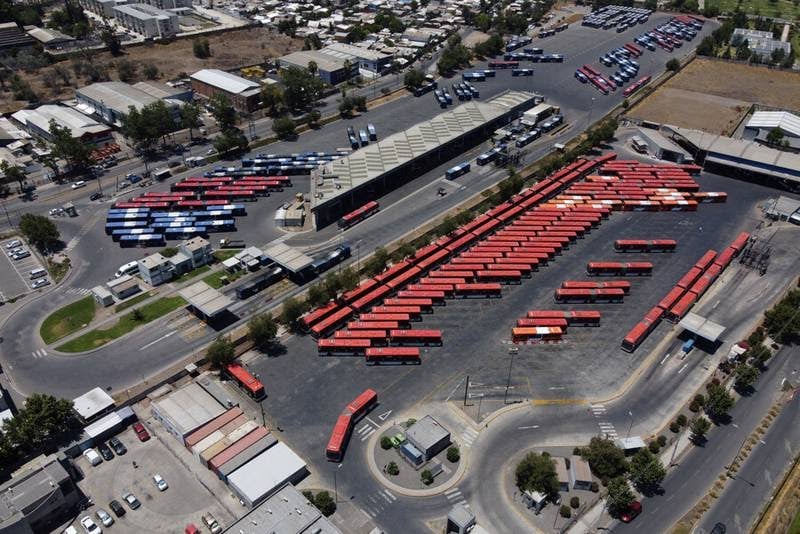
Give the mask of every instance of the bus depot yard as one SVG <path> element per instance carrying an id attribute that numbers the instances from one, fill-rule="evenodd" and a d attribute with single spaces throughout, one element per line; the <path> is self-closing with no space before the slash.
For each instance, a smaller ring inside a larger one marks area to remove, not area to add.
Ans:
<path id="1" fill-rule="evenodd" d="M 630 109 L 627 114 L 633 118 L 652 122 L 702 130 L 711 133 L 730 135 L 753 104 L 780 109 L 800 111 L 800 95 L 796 89 L 800 81 L 800 74 L 791 71 L 770 69 L 737 63 L 697 58 L 653 93 Z"/>

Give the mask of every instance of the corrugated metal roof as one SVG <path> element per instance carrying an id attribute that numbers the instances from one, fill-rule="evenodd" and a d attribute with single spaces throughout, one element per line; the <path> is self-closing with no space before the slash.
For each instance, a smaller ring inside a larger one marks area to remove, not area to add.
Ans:
<path id="1" fill-rule="evenodd" d="M 203 281 L 200 281 L 179 291 L 180 296 L 184 298 L 189 304 L 201 312 L 207 317 L 212 317 L 226 310 L 234 302 L 231 298 L 217 290 L 211 287 Z"/>
<path id="2" fill-rule="evenodd" d="M 260 87 L 258 83 L 246 79 L 224 71 L 216 69 L 203 69 L 191 75 L 191 79 L 201 82 L 234 94 L 239 94 L 252 89 L 256 89 Z"/>
<path id="3" fill-rule="evenodd" d="M 284 268 L 296 273 L 308 267 L 313 263 L 313 259 L 300 251 L 289 246 L 284 243 L 277 243 L 264 249 L 264 254 Z"/>
<path id="4" fill-rule="evenodd" d="M 151 104 L 159 100 L 152 96 L 123 82 L 99 82 L 77 89 L 76 94 L 84 97 L 94 102 L 101 103 L 106 107 L 121 113 L 127 113 L 131 105 L 136 109 L 140 109 L 146 105 Z"/>
<path id="5" fill-rule="evenodd" d="M 678 323 L 680 327 L 696 335 L 713 343 L 716 342 L 725 330 L 725 327 L 714 322 L 700 315 L 690 312 Z"/>
<path id="6" fill-rule="evenodd" d="M 383 140 L 360 149 L 346 157 L 335 160 L 325 167 L 325 172 L 318 180 L 312 180 L 312 209 L 326 203 L 355 188 L 365 184 L 398 167 L 427 154 L 454 139 L 466 134 L 503 115 L 534 98 L 535 94 L 522 91 L 508 91 L 484 102 L 472 100 L 438 115 L 430 120 L 419 123 L 404 131 L 391 135 Z"/>
<path id="7" fill-rule="evenodd" d="M 257 502 L 277 489 L 288 480 L 300 474 L 306 467 L 306 463 L 285 444 L 280 442 L 237 469 L 228 476 L 228 483 L 241 495 L 246 497 L 251 502 Z"/>
<path id="8" fill-rule="evenodd" d="M 779 128 L 785 133 L 796 137 L 800 137 L 800 117 L 785 111 L 756 111 L 746 125 L 747 128 Z"/>
<path id="9" fill-rule="evenodd" d="M 227 410 L 196 383 L 191 383 L 186 386 L 174 392 L 168 396 L 153 403 L 154 409 L 173 424 L 183 437 Z"/>

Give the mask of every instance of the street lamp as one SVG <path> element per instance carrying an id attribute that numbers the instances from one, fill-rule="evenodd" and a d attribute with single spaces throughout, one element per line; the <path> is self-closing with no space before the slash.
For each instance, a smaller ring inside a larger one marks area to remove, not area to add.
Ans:
<path id="1" fill-rule="evenodd" d="M 633 416 L 632 411 L 628 411 L 628 415 L 630 418 L 630 422 L 628 430 L 626 437 L 626 442 L 629 437 L 630 437 L 630 433 L 632 428 L 633 420 Z"/>
<path id="2" fill-rule="evenodd" d="M 356 272 L 360 272 L 360 247 L 362 240 L 358 240 L 355 245 L 356 250 L 357 254 L 357 268 Z"/>
<path id="3" fill-rule="evenodd" d="M 590 108 L 588 116 L 587 124 L 586 128 L 588 131 L 588 129 L 591 125 L 591 121 L 595 99 L 595 97 L 592 97 L 591 100 Z"/>
<path id="4" fill-rule="evenodd" d="M 337 478 L 337 474 L 339 470 L 343 465 L 343 463 L 339 463 L 335 469 L 334 470 L 334 481 L 335 499 L 335 503 L 338 504 L 338 491 Z"/>
<path id="5" fill-rule="evenodd" d="M 504 405 L 506 404 L 508 393 L 510 386 L 510 382 L 512 369 L 514 358 L 516 351 L 508 350 L 511 356 L 508 370 L 507 383 L 504 396 Z"/>

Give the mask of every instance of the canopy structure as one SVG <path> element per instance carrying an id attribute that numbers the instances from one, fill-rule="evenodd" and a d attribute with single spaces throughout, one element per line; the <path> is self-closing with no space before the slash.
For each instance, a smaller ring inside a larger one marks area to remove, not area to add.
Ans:
<path id="1" fill-rule="evenodd" d="M 725 327 L 695 313 L 690 312 L 680 321 L 679 326 L 695 335 L 712 343 L 716 342 L 725 330 Z"/>

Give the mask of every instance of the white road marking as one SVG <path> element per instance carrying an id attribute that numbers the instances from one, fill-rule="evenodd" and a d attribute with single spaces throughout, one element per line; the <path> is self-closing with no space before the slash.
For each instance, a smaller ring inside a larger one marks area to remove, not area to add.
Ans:
<path id="1" fill-rule="evenodd" d="M 397 497 L 391 493 L 388 489 L 383 489 L 382 492 L 388 499 L 391 503 L 397 500 Z"/>
<path id="2" fill-rule="evenodd" d="M 177 332 L 174 330 L 169 332 L 163 336 L 147 344 L 139 349 L 139 351 L 143 351 L 161 341 L 175 334 Z"/>
<path id="3" fill-rule="evenodd" d="M 380 427 L 380 425 L 375 422 L 368 417 L 365 417 L 364 419 L 376 427 Z"/>
<path id="4" fill-rule="evenodd" d="M 566 388 L 563 386 L 554 386 L 552 387 L 547 388 L 552 391 L 555 390 L 562 390 Z"/>
<path id="5" fill-rule="evenodd" d="M 392 410 L 389 410 L 379 415 L 378 418 L 383 421 L 385 421 L 392 412 Z"/>
<path id="6" fill-rule="evenodd" d="M 539 425 L 529 425 L 531 426 L 526 426 L 518 427 L 518 430 L 534 429 L 538 429 L 539 427 Z"/>
<path id="7" fill-rule="evenodd" d="M 667 353 L 665 357 L 664 357 L 660 363 L 660 365 L 662 365 L 670 358 L 671 354 L 669 353 Z"/>
<path id="8" fill-rule="evenodd" d="M 685 365 L 678 371 L 678 374 L 680 374 L 688 367 L 688 363 L 687 364 L 683 364 Z"/>

